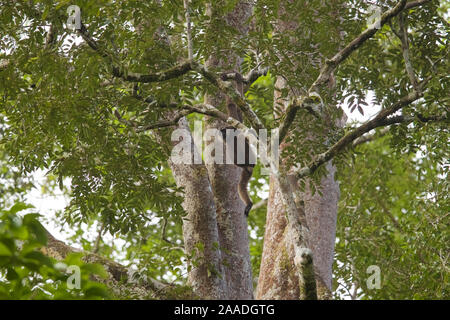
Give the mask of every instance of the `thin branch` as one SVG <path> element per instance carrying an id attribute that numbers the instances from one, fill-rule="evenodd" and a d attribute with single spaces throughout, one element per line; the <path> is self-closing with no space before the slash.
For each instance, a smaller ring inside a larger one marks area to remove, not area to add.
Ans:
<path id="1" fill-rule="evenodd" d="M 279 141 L 281 144 L 285 138 L 294 120 L 298 110 L 302 104 L 302 102 L 300 103 L 293 103 L 288 106 L 285 113 L 285 117 L 279 128 Z"/>
<path id="2" fill-rule="evenodd" d="M 399 19 L 400 29 L 398 33 L 395 33 L 399 38 L 401 42 L 403 58 L 404 58 L 405 68 L 408 76 L 413 87 L 413 88 L 417 90 L 417 79 L 410 59 L 409 48 L 409 43 L 406 22 L 406 18 L 405 14 L 400 14 Z"/>
<path id="3" fill-rule="evenodd" d="M 223 93 L 229 97 L 242 111 L 255 130 L 263 129 L 264 126 L 256 114 L 240 94 L 238 90 L 232 86 L 229 82 L 224 81 L 214 73 L 210 71 L 203 65 L 193 60 L 188 61 L 175 66 L 167 70 L 155 73 L 156 74 L 146 74 L 134 73 L 117 66 L 114 62 L 114 57 L 106 51 L 101 49 L 97 42 L 91 37 L 87 31 L 86 27 L 82 24 L 80 29 L 78 31 L 89 46 L 102 56 L 110 60 L 113 65 L 113 74 L 115 77 L 119 77 L 126 81 L 133 82 L 140 82 L 145 83 L 167 81 L 181 76 L 192 70 L 194 70 L 201 74 L 204 78 L 214 85 Z"/>
<path id="4" fill-rule="evenodd" d="M 191 113 L 193 113 L 193 111 L 187 110 L 182 110 L 177 114 L 170 120 L 163 120 L 137 128 L 136 131 L 138 133 L 150 130 L 159 128 L 163 128 L 177 125 L 179 120 L 187 115 Z"/>
<path id="5" fill-rule="evenodd" d="M 366 41 L 375 35 L 375 33 L 386 23 L 392 18 L 400 13 L 404 8 L 406 4 L 407 0 L 400 0 L 396 6 L 381 15 L 379 23 L 375 24 L 364 31 L 330 59 L 326 61 L 326 63 L 323 67 L 318 77 L 309 90 L 315 91 L 322 85 L 326 83 L 330 77 L 331 73 L 337 68 L 339 64 L 346 60 L 350 55 L 352 53 L 362 45 Z M 376 28 L 379 26 L 380 28 Z"/>
<path id="6" fill-rule="evenodd" d="M 166 234 L 168 220 L 169 219 L 165 218 L 164 219 L 161 235 L 161 239 L 168 243 L 172 245 L 177 245 L 171 241 L 167 239 Z"/>
<path id="7" fill-rule="evenodd" d="M 362 144 L 369 142 L 386 135 L 390 130 L 389 127 L 385 127 L 378 132 L 376 132 L 372 134 L 367 134 L 360 137 L 354 140 L 352 145 L 355 147 Z"/>
<path id="8" fill-rule="evenodd" d="M 252 210 L 254 210 L 258 209 L 267 205 L 268 201 L 268 199 L 263 199 L 261 200 L 254 205 L 253 204 Z"/>
<path id="9" fill-rule="evenodd" d="M 187 73 L 192 70 L 192 65 L 190 61 L 185 62 L 163 71 L 157 72 L 153 74 L 144 74 L 131 72 L 117 66 L 113 67 L 113 75 L 122 79 L 129 82 L 139 82 L 144 83 L 161 82 L 177 78 Z"/>
<path id="10" fill-rule="evenodd" d="M 196 104 L 198 105 L 191 106 L 187 105 L 182 107 L 184 109 L 190 110 L 190 111 L 202 114 L 211 116 L 219 119 L 223 121 L 227 124 L 237 129 L 241 130 L 246 137 L 250 137 L 250 129 L 241 122 L 234 118 L 222 112 L 213 106 L 208 104 Z"/>
<path id="11" fill-rule="evenodd" d="M 279 128 L 279 138 L 280 144 L 287 135 L 288 131 L 294 120 L 297 112 L 300 108 L 304 108 L 308 110 L 308 112 L 315 116 L 317 118 L 321 118 L 316 109 L 309 107 L 317 101 L 313 100 L 316 98 L 315 95 L 310 95 L 308 96 L 303 96 L 299 98 L 292 100 L 288 106 L 285 113 L 285 117 Z"/>
<path id="12" fill-rule="evenodd" d="M 375 193 L 375 196 L 376 200 L 381 207 L 383 212 L 386 214 L 391 221 L 394 227 L 400 232 L 404 232 L 403 228 L 402 227 L 398 221 L 394 216 L 390 210 L 388 208 L 384 202 L 378 195 L 378 193 Z"/>
<path id="13" fill-rule="evenodd" d="M 389 24 L 390 27 L 392 32 L 400 39 L 402 38 L 402 36 L 400 32 L 401 31 L 396 30 L 396 29 L 392 23 L 392 21 L 390 21 Z"/>
<path id="14" fill-rule="evenodd" d="M 445 116 L 441 115 L 423 116 L 422 114 L 418 114 L 414 116 L 406 116 L 400 115 L 384 119 L 384 120 L 380 122 L 380 126 L 386 126 L 399 123 L 410 123 L 416 120 L 420 120 L 419 121 L 424 123 L 431 122 L 448 122 L 449 120 L 448 115 Z"/>
<path id="15" fill-rule="evenodd" d="M 267 74 L 269 70 L 266 66 L 266 68 L 260 69 L 254 69 L 249 72 L 244 78 L 243 76 L 242 82 L 247 85 L 250 85 L 258 79 L 259 77 L 267 75 Z M 222 74 L 221 78 L 225 81 L 229 81 L 231 80 L 235 81 L 240 79 L 240 75 L 236 72 L 230 72 Z"/>
<path id="16" fill-rule="evenodd" d="M 138 94 L 134 95 L 134 93 L 131 97 L 148 104 L 149 106 L 153 106 L 159 108 L 167 109 L 168 108 L 177 108 L 178 106 L 178 104 L 174 103 L 167 103 L 169 104 L 159 102 L 152 96 L 151 95 L 146 97 L 144 97 Z"/>
<path id="17" fill-rule="evenodd" d="M 193 68 L 202 75 L 207 80 L 212 84 L 216 86 L 219 90 L 228 96 L 242 111 L 254 129 L 257 131 L 264 128 L 264 126 L 261 121 L 256 114 L 240 94 L 239 92 L 231 83 L 224 81 L 218 76 L 214 73 L 210 71 L 203 65 L 193 62 L 192 61 Z"/>
<path id="18" fill-rule="evenodd" d="M 189 3 L 191 1 L 187 0 L 183 0 L 184 8 L 185 12 L 185 16 L 187 27 L 187 38 L 188 52 L 188 56 L 189 60 L 193 60 L 193 45 L 192 40 L 191 25 Z"/>
<path id="19" fill-rule="evenodd" d="M 57 37 L 55 29 L 54 24 L 51 24 L 48 32 L 46 36 L 45 44 L 44 48 L 47 49 L 49 49 L 53 47 L 56 42 Z"/>
<path id="20" fill-rule="evenodd" d="M 163 226 L 161 234 L 161 239 L 171 245 L 171 246 L 167 248 L 170 250 L 180 250 L 184 252 L 185 254 L 185 250 L 183 246 L 179 246 L 175 243 L 167 239 L 166 235 L 168 220 L 167 218 L 164 218 Z"/>
<path id="21" fill-rule="evenodd" d="M 429 2 L 431 2 L 431 0 L 418 0 L 416 1 L 408 2 L 405 6 L 404 10 L 405 9 L 406 10 L 419 6 L 423 5 Z"/>
<path id="22" fill-rule="evenodd" d="M 413 116 L 406 116 L 400 115 L 388 118 L 380 122 L 380 126 L 388 126 L 393 124 L 404 123 L 410 123 L 416 120 L 418 120 L 423 123 L 432 122 L 442 122 L 440 121 L 448 122 L 449 120 L 448 116 L 438 116 L 436 115 L 427 117 L 420 114 Z M 356 146 L 372 141 L 385 135 L 390 131 L 389 127 L 385 127 L 378 132 L 371 134 L 367 134 L 360 137 L 354 140 L 352 145 L 355 147 Z"/>
<path id="23" fill-rule="evenodd" d="M 252 130 L 236 119 L 220 111 L 212 105 L 206 104 L 196 104 L 198 105 L 191 106 L 187 105 L 182 107 L 182 108 L 198 113 L 208 115 L 212 117 L 218 118 L 228 125 L 234 128 L 239 130 L 239 132 L 243 137 L 249 141 L 253 141 L 255 138 L 258 139 L 258 135 Z M 261 144 L 261 148 L 265 148 L 265 144 Z"/>
<path id="24" fill-rule="evenodd" d="M 117 60 L 112 54 L 102 49 L 95 39 L 92 38 L 84 24 L 81 24 L 81 28 L 77 30 L 86 43 L 101 56 L 109 60 L 113 64 L 112 71 L 113 76 L 117 77 L 129 82 L 139 82 L 143 83 L 160 82 L 165 81 L 179 77 L 187 73 L 192 70 L 192 65 L 190 61 L 184 62 L 166 70 L 154 73 L 155 74 L 144 74 L 132 72 L 117 64 L 115 60 Z"/>
<path id="25" fill-rule="evenodd" d="M 129 120 L 124 119 L 117 109 L 115 111 L 114 109 L 114 114 L 119 122 L 120 122 L 130 127 L 136 128 L 137 125 L 133 122 Z"/>
<path id="26" fill-rule="evenodd" d="M 360 47 L 364 42 L 374 36 L 378 29 L 375 23 L 373 26 L 365 30 L 331 58 L 332 59 L 327 60 L 320 73 L 309 89 L 306 95 L 297 99 L 294 104 L 288 107 L 285 120 L 280 124 L 280 144 L 286 136 L 290 127 L 292 124 L 297 112 L 309 98 L 312 98 L 312 94 L 317 92 L 320 86 L 328 82 L 332 74 L 339 64 L 346 60 L 350 54 Z M 385 12 L 381 17 L 379 23 L 379 27 L 390 21 L 391 18 L 399 14 L 405 6 L 407 0 L 401 0 L 395 7 Z M 316 115 L 315 110 L 310 110 L 312 114 Z"/>
<path id="27" fill-rule="evenodd" d="M 93 249 L 93 253 L 98 253 L 98 252 L 100 248 L 100 242 L 102 238 L 102 234 L 105 226 L 104 222 L 103 224 L 102 222 L 98 232 L 94 247 Z"/>
<path id="28" fill-rule="evenodd" d="M 80 29 L 77 29 L 77 31 L 86 43 L 95 51 L 103 57 L 106 58 L 111 58 L 111 56 L 106 52 L 100 49 L 100 47 L 95 39 L 92 38 L 88 31 L 86 27 L 82 22 L 81 25 Z"/>
<path id="29" fill-rule="evenodd" d="M 353 290 L 350 294 L 351 298 L 351 300 L 356 300 L 358 295 L 359 284 L 357 280 L 352 284 L 353 286 Z"/>
<path id="30" fill-rule="evenodd" d="M 136 132 L 141 132 L 153 129 L 166 127 L 170 126 L 177 125 L 179 120 L 183 117 L 191 113 L 197 113 L 211 116 L 219 119 L 223 121 L 227 124 L 237 129 L 241 130 L 246 137 L 250 137 L 250 129 L 242 123 L 236 119 L 222 112 L 216 108 L 211 105 L 207 104 L 197 104 L 192 106 L 188 105 L 184 105 L 180 106 L 172 103 L 171 107 L 175 107 L 182 110 L 170 120 L 163 120 L 150 124 L 143 126 L 137 128 Z M 136 126 L 136 125 L 128 123 L 128 125 Z"/>

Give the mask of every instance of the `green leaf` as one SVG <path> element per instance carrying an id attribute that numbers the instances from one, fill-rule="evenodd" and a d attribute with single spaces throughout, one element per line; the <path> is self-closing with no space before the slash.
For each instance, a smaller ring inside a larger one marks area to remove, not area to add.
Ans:
<path id="1" fill-rule="evenodd" d="M 11 251 L 4 243 L 0 242 L 0 256 L 12 256 L 12 252 Z"/>
<path id="2" fill-rule="evenodd" d="M 111 296 L 104 285 L 96 283 L 90 283 L 84 288 L 83 289 L 84 293 L 86 294 L 87 298 L 108 298 Z"/>
<path id="3" fill-rule="evenodd" d="M 9 212 L 13 214 L 30 208 L 34 208 L 34 206 L 29 204 L 26 204 L 22 202 L 17 202 L 10 208 Z"/>
<path id="4" fill-rule="evenodd" d="M 19 275 L 14 269 L 10 267 L 11 268 L 7 268 L 7 274 L 6 276 L 7 280 L 11 281 L 14 280 L 19 279 Z"/>
<path id="5" fill-rule="evenodd" d="M 89 263 L 82 266 L 81 269 L 83 272 L 87 272 L 89 274 L 94 274 L 99 276 L 103 278 L 107 278 L 108 277 L 108 273 L 107 273 L 102 265 L 98 264 L 93 264 Z"/>
<path id="6" fill-rule="evenodd" d="M 53 267 L 53 264 L 51 259 L 43 254 L 43 253 L 37 251 L 33 251 L 24 255 L 24 258 L 28 260 L 34 260 L 38 262 L 42 265 L 47 265 L 45 266 Z"/>
<path id="7" fill-rule="evenodd" d="M 47 244 L 47 231 L 37 219 L 40 215 L 38 214 L 28 214 L 24 216 L 23 221 L 24 225 L 27 225 L 30 229 L 36 238 L 36 239 L 40 244 L 45 245 Z"/>

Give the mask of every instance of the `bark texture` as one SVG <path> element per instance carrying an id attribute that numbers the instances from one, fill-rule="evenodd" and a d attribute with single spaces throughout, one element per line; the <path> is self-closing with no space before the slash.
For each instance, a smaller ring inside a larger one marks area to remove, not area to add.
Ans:
<path id="1" fill-rule="evenodd" d="M 330 161 L 326 165 L 328 173 L 321 181 L 320 187 L 322 192 L 322 196 L 317 192 L 313 195 L 309 187 L 304 194 L 305 211 L 309 232 L 308 247 L 312 250 L 316 275 L 320 277 L 317 284 L 319 296 L 329 295 L 327 291 L 332 291 L 332 267 L 333 263 L 337 216 L 337 206 L 340 194 L 339 189 L 339 185 L 335 178 L 336 169 Z"/>
<path id="2" fill-rule="evenodd" d="M 234 165 L 220 164 L 208 164 L 207 166 L 217 210 L 217 224 L 223 260 L 224 274 L 230 299 L 253 299 L 252 269 L 250 259 L 247 219 L 244 214 L 245 207 L 238 194 L 237 188 L 240 178 L 242 169 Z M 235 7 L 224 19 L 224 23 L 234 28 L 243 36 L 247 33 L 248 29 L 245 23 L 251 13 L 251 5 L 246 1 L 241 1 Z M 223 61 L 214 55 L 210 56 L 207 62 L 208 67 L 236 72 L 240 72 L 240 58 L 230 48 L 227 52 L 227 61 Z M 205 102 L 218 108 L 223 108 L 225 104 L 225 98 L 220 94 L 205 96 Z M 207 124 L 207 128 L 223 129 L 226 125 L 220 121 L 212 121 Z M 209 158 L 212 155 L 204 155 Z"/>
<path id="3" fill-rule="evenodd" d="M 133 280 L 132 272 L 121 264 L 107 259 L 91 252 L 86 252 L 72 247 L 57 239 L 47 231 L 47 236 L 48 242 L 46 247 L 41 248 L 42 253 L 57 260 L 63 260 L 68 255 L 72 253 L 83 253 L 83 261 L 87 263 L 94 263 L 101 264 L 107 273 L 107 278 L 102 278 L 95 275 L 94 280 L 104 284 L 109 288 L 114 296 L 118 298 L 123 297 L 137 299 L 170 299 L 171 295 L 170 291 L 176 288 L 172 285 L 168 285 L 154 279 L 146 278 L 141 281 L 137 282 Z M 185 299 L 190 299 L 195 298 L 192 296 L 186 296 Z"/>
<path id="4" fill-rule="evenodd" d="M 296 199 L 298 206 L 303 205 L 305 217 L 298 216 L 303 226 L 307 226 L 307 238 L 304 245 L 312 250 L 314 267 L 317 280 L 317 286 L 319 298 L 327 298 L 332 287 L 332 271 L 337 213 L 337 204 L 339 197 L 339 187 L 338 182 L 334 180 L 335 168 L 331 163 L 327 163 L 328 174 L 322 179 L 319 187 L 322 193 L 322 197 L 317 192 L 313 195 L 308 182 L 304 192 L 299 192 L 298 179 L 291 175 L 289 180 Z M 290 244 L 294 240 L 288 238 L 295 236 L 288 232 L 285 206 L 279 185 L 275 178 L 271 177 L 265 232 L 263 253 L 257 293 L 257 299 L 299 299 L 300 293 L 298 278 L 298 271 L 294 265 L 295 253 L 294 249 Z M 298 210 L 300 216 L 302 210 Z"/>
<path id="5" fill-rule="evenodd" d="M 176 164 L 170 160 L 170 165 L 178 187 L 184 188 L 184 198 L 183 207 L 187 214 L 184 218 L 183 227 L 183 232 L 186 254 L 193 255 L 190 265 L 192 268 L 188 274 L 188 283 L 193 287 L 194 293 L 205 299 L 223 299 L 228 298 L 228 292 L 226 284 L 222 276 L 223 272 L 219 237 L 216 220 L 216 207 L 214 201 L 214 197 L 206 168 L 203 164 Z M 187 120 L 183 117 L 179 123 L 179 128 L 185 130 L 190 133 Z M 195 147 L 193 152 L 198 152 Z"/>
<path id="6" fill-rule="evenodd" d="M 304 292 L 305 287 L 301 287 L 307 277 L 301 273 L 308 269 L 296 265 L 296 247 L 293 243 L 298 242 L 298 234 L 291 232 L 287 222 L 286 208 L 277 179 L 271 176 L 263 253 L 257 291 L 257 299 L 301 299 L 308 298 L 309 294 Z M 301 239 L 302 246 L 311 250 L 312 254 L 317 291 L 319 299 L 329 298 L 332 287 L 332 271 L 337 213 L 337 204 L 339 197 L 339 184 L 334 180 L 335 168 L 329 161 L 326 165 L 328 172 L 322 179 L 317 187 L 322 193 L 321 197 L 318 192 L 313 195 L 310 187 L 310 180 L 305 177 L 306 189 L 301 193 L 298 184 L 299 179 L 294 175 L 289 176 L 289 182 L 297 207 L 298 219 L 305 230 L 305 239 Z M 300 92 L 305 89 L 305 84 L 299 83 L 297 87 L 287 86 L 286 80 L 278 75 L 275 87 L 275 108 L 281 108 L 285 113 L 289 105 L 288 100 L 297 98 Z M 293 17 L 291 21 L 283 20 L 277 21 L 277 32 L 294 31 L 298 26 Z M 320 141 L 320 136 L 311 130 L 305 140 L 312 141 Z M 281 91 L 288 89 L 291 93 L 287 99 L 282 100 Z M 285 0 L 280 7 L 280 17 L 287 13 L 283 6 L 290 0 Z M 289 142 L 299 147 L 307 141 Z M 283 143 L 280 147 L 280 152 L 288 146 Z M 296 42 L 296 37 L 290 37 L 289 41 Z M 285 168 L 291 174 L 294 168 Z"/>

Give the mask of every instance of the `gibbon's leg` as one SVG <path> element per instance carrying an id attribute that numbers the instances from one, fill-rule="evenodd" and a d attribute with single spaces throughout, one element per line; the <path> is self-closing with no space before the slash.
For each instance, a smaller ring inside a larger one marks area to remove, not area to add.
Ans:
<path id="1" fill-rule="evenodd" d="M 249 216 L 248 215 L 253 205 L 253 204 L 249 196 L 247 188 L 248 183 L 252 175 L 253 170 L 253 166 L 243 166 L 242 168 L 242 172 L 238 187 L 238 192 L 241 199 L 244 203 L 246 207 L 245 208 L 244 213 L 247 218 Z"/>

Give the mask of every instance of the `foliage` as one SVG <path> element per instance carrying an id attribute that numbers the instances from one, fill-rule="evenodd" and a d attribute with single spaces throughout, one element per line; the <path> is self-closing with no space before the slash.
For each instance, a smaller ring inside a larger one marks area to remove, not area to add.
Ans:
<path id="1" fill-rule="evenodd" d="M 158 137 L 150 132 L 138 132 L 130 124 L 145 125 L 162 119 L 170 103 L 191 104 L 202 102 L 205 94 L 217 93 L 216 89 L 193 72 L 162 83 L 128 83 L 112 76 L 112 61 L 125 71 L 152 73 L 172 67 L 187 57 L 183 1 L 162 1 L 62 0 L 4 1 L 0 11 L 0 60 L 8 60 L 10 65 L 0 70 L 0 199 L 1 212 L 0 255 L 2 265 L 1 294 L 19 298 L 40 298 L 105 297 L 103 290 L 84 277 L 81 292 L 65 291 L 65 274 L 37 250 L 46 244 L 35 215 L 17 216 L 18 204 L 33 185 L 32 172 L 44 168 L 50 180 L 49 189 L 55 183 L 72 198 L 69 207 L 57 215 L 61 227 L 76 230 L 70 240 L 89 250 L 137 269 L 140 275 L 184 285 L 186 281 L 186 262 L 190 253 L 183 253 L 181 190 L 176 187 L 167 162 L 170 151 L 169 130 L 163 129 Z M 434 0 L 423 7 L 412 9 L 408 15 L 412 64 L 419 80 L 435 75 L 446 75 L 431 80 L 422 100 L 403 109 L 402 115 L 416 117 L 412 125 L 395 125 L 388 137 L 346 152 L 336 158 L 342 188 L 337 235 L 335 278 L 342 284 L 336 294 L 342 296 L 341 288 L 357 282 L 359 298 L 448 298 L 448 205 L 446 175 L 448 164 L 448 125 L 424 124 L 416 116 L 446 115 L 448 111 L 448 25 L 443 18 L 448 11 L 448 4 Z M 255 0 L 248 36 L 244 37 L 236 30 L 227 26 L 223 19 L 235 6 L 236 0 L 212 1 L 210 16 L 206 9 L 206 1 L 192 0 L 190 4 L 194 55 L 202 64 L 213 53 L 227 65 L 230 50 L 242 57 L 242 74 L 265 66 L 271 71 L 255 81 L 246 93 L 246 100 L 268 128 L 276 128 L 285 117 L 280 108 L 292 93 L 305 92 L 317 77 L 326 60 L 367 27 L 367 12 L 372 1 L 289 1 L 282 13 L 279 0 Z M 393 20 L 350 56 L 335 72 L 336 86 L 324 88 L 320 93 L 326 108 L 327 121 L 318 121 L 304 109 L 298 112 L 282 155 L 287 163 L 304 165 L 327 148 L 349 128 L 336 128 L 344 108 L 365 113 L 372 104 L 387 108 L 412 89 L 405 71 L 400 42 L 393 33 L 399 21 Z M 249 219 L 250 245 L 254 276 L 258 275 L 263 242 L 266 205 L 252 211 Z M 114 58 L 105 59 L 65 26 L 68 5 L 79 5 L 83 22 L 104 53 Z M 371 291 L 363 286 L 368 264 L 381 265 L 384 290 Z M 251 183 L 251 196 L 256 205 L 267 193 L 268 180 L 257 165 Z M 281 75 L 288 84 L 274 97 L 275 81 Z M 56 36 L 53 46 L 45 44 L 51 25 Z M 64 262 L 90 269 L 75 256 Z M 376 1 L 384 9 L 393 7 L 395 0 Z M 100 232 L 98 247 L 89 236 Z M 317 182 L 325 172 L 322 168 L 313 177 Z M 275 24 L 278 19 L 297 28 Z M 159 103 L 141 101 L 148 96 Z M 21 248 L 16 245 L 16 239 L 25 242 Z M 374 98 L 368 103 L 367 98 L 369 91 Z M 190 121 L 203 117 L 192 114 Z M 418 149 L 424 154 L 414 156 Z"/>
<path id="2" fill-rule="evenodd" d="M 63 261 L 57 261 L 40 252 L 47 244 L 47 236 L 46 231 L 37 219 L 39 214 L 29 213 L 20 217 L 19 213 L 31 207 L 21 202 L 17 202 L 8 210 L 0 209 L 0 299 L 102 299 L 110 297 L 110 293 L 106 290 L 105 286 L 91 279 L 94 275 L 105 277 L 105 272 L 102 266 L 94 264 L 87 264 L 83 262 L 81 253 L 68 255 Z M 80 270 L 81 281 L 79 290 L 75 286 L 72 290 L 67 285 L 70 281 L 71 272 L 68 272 L 68 266 L 77 266 Z"/>
<path id="3" fill-rule="evenodd" d="M 337 297 L 352 295 L 356 285 L 356 297 L 366 299 L 447 299 L 450 295 L 448 258 L 449 260 L 450 224 L 449 187 L 447 173 L 444 166 L 448 166 L 448 149 L 436 148 L 436 141 L 417 152 L 401 152 L 388 146 L 393 137 L 385 137 L 360 147 L 356 156 L 340 168 L 339 178 L 342 182 L 338 219 L 335 272 L 336 286 L 340 284 Z M 371 289 L 367 287 L 366 281 L 370 275 L 366 272 L 369 265 L 377 265 L 381 271 L 381 289 Z M 440 150 L 447 150 L 445 155 L 434 156 Z M 440 141 L 445 145 L 449 141 Z"/>

